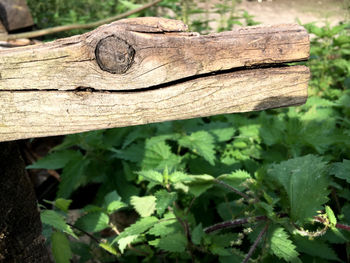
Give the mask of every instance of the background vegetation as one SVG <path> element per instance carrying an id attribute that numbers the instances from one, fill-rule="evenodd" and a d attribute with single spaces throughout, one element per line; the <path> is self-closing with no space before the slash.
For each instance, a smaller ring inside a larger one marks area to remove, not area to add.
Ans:
<path id="1" fill-rule="evenodd" d="M 99 262 L 350 262 L 350 42 L 350 24 L 344 23 L 334 27 L 318 27 L 312 24 L 304 25 L 312 35 L 310 60 L 307 64 L 312 72 L 307 103 L 303 106 L 241 114 L 222 115 L 206 118 L 97 131 L 66 136 L 63 143 L 53 148 L 49 155 L 27 168 L 32 169 L 56 169 L 61 179 L 55 199 L 41 204 L 45 235 L 51 245 L 56 262 L 86 262 L 91 259 Z M 138 7 L 143 2 L 122 0 L 87 1 L 49 0 L 45 1 L 29 0 L 38 27 L 47 27 L 61 24 L 90 22 Z M 165 0 L 161 4 L 137 15 L 160 15 L 184 20 L 190 24 L 192 30 L 210 33 L 208 10 L 201 9 L 194 2 Z M 232 10 L 236 1 L 224 1 L 216 6 L 216 12 L 222 14 L 218 31 L 229 30 L 239 21 Z M 76 201 L 71 197 L 87 185 L 93 185 L 94 193 L 84 193 L 92 202 L 80 208 L 79 219 L 69 220 L 70 209 Z M 256 23 L 248 13 L 241 13 L 248 25 Z M 190 19 L 192 13 L 198 14 L 197 19 Z M 74 30 L 68 34 L 81 33 Z"/>

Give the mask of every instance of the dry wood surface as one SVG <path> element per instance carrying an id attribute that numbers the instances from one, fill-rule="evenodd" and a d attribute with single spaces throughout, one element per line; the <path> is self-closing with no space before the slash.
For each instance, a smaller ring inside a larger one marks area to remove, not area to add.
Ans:
<path id="1" fill-rule="evenodd" d="M 309 37 L 304 28 L 297 25 L 260 26 L 241 28 L 232 31 L 202 36 L 196 33 L 186 32 L 187 27 L 179 21 L 157 18 L 141 18 L 124 20 L 100 27 L 88 33 L 40 45 L 0 50 L 0 141 L 73 133 L 97 129 L 134 125 L 169 120 L 190 118 L 225 113 L 250 111 L 301 104 L 306 101 L 309 70 L 304 66 L 284 66 L 280 63 L 307 60 L 309 55 Z"/>

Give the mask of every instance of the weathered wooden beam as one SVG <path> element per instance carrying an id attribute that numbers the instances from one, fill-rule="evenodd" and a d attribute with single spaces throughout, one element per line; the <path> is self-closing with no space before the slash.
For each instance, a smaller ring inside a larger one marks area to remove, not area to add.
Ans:
<path id="1" fill-rule="evenodd" d="M 233 31 L 204 36 L 186 32 L 187 27 L 179 21 L 156 18 L 143 18 L 123 20 L 103 26 L 91 32 L 41 45 L 0 51 L 0 141 L 43 136 L 74 133 L 96 129 L 134 125 L 169 120 L 207 116 L 216 114 L 249 111 L 300 104 L 306 101 L 309 72 L 307 66 L 275 66 L 280 63 L 306 60 L 309 55 L 309 40 L 307 32 L 299 25 L 287 25 L 241 28 Z"/>

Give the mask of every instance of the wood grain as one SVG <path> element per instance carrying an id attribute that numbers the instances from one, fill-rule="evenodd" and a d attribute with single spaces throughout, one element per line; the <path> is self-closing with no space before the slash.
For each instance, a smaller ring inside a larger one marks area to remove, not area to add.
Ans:
<path id="1" fill-rule="evenodd" d="M 40 45 L 0 51 L 0 141 L 55 135 L 61 135 L 92 130 L 198 117 L 227 113 L 253 111 L 285 106 L 297 105 L 306 102 L 309 71 L 305 66 L 283 66 L 283 62 L 306 60 L 309 55 L 309 39 L 305 29 L 297 25 L 285 25 L 241 28 L 233 31 L 203 36 L 196 33 L 184 32 L 188 29 L 181 21 L 157 18 L 126 19 L 104 26 L 85 34 Z"/>
<path id="2" fill-rule="evenodd" d="M 262 110 L 269 108 L 302 104 L 306 101 L 309 76 L 309 69 L 304 66 L 294 66 L 292 67 L 258 69 L 246 70 L 204 77 L 168 87 L 152 90 L 124 92 L 97 92 L 37 91 L 17 92 L 9 91 L 0 93 L 0 141 L 5 140 L 67 134 L 105 128 L 128 126 L 142 124 L 172 120 L 200 117 L 225 113 L 242 112 Z"/>
<path id="3" fill-rule="evenodd" d="M 188 28 L 178 21 L 156 18 L 141 18 L 124 20 L 100 27 L 93 31 L 83 35 L 72 37 L 33 47 L 29 47 L 0 51 L 0 90 L 31 90 L 35 89 L 50 90 L 73 90 L 78 87 L 90 87 L 96 90 L 123 90 L 140 89 L 188 77 L 211 72 L 255 65 L 305 60 L 309 57 L 309 38 L 305 29 L 297 25 L 259 26 L 236 29 L 232 31 L 201 36 L 196 33 L 180 32 Z M 124 74 L 115 74 L 102 70 L 96 62 L 95 53 L 96 46 L 100 40 L 109 36 L 115 36 L 127 42 L 135 51 L 134 63 Z"/>

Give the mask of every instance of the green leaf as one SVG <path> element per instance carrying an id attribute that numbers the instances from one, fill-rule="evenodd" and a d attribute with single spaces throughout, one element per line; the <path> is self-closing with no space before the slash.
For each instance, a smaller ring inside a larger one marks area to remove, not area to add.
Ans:
<path id="1" fill-rule="evenodd" d="M 73 231 L 69 225 L 67 225 L 63 217 L 58 213 L 52 210 L 45 210 L 40 213 L 40 215 L 42 223 L 49 225 L 57 229 L 67 233 L 74 237 L 78 239 L 78 238 Z"/>
<path id="2" fill-rule="evenodd" d="M 138 238 L 138 235 L 132 235 L 122 238 L 120 238 L 118 242 L 119 248 L 121 252 L 122 253 L 123 253 L 126 247 Z"/>
<path id="3" fill-rule="evenodd" d="M 177 196 L 176 192 L 169 192 L 165 190 L 160 190 L 155 193 L 156 201 L 156 206 L 157 214 L 161 216 L 167 208 L 170 205 L 176 200 Z"/>
<path id="4" fill-rule="evenodd" d="M 73 257 L 72 252 L 67 238 L 66 235 L 61 232 L 54 232 L 51 237 L 52 253 L 56 263 L 70 263 L 70 259 Z"/>
<path id="5" fill-rule="evenodd" d="M 333 211 L 329 206 L 325 206 L 325 210 L 328 218 L 332 226 L 335 227 L 336 223 L 337 225 L 337 220 Z"/>
<path id="6" fill-rule="evenodd" d="M 122 150 L 118 150 L 113 148 L 109 149 L 113 152 L 114 152 L 114 157 L 132 162 L 138 163 L 141 162 L 142 159 L 144 154 L 144 144 L 142 143 L 135 143 L 133 144 L 127 148 Z"/>
<path id="7" fill-rule="evenodd" d="M 327 244 L 319 240 L 310 240 L 310 239 L 298 236 L 295 236 L 294 241 L 295 245 L 297 246 L 297 250 L 300 252 L 308 254 L 314 257 L 325 258 L 323 259 L 331 260 L 335 260 L 339 261 L 338 257 L 332 248 Z"/>
<path id="8" fill-rule="evenodd" d="M 191 176 L 190 176 L 192 180 L 189 182 L 185 182 L 185 184 L 189 186 L 189 192 L 193 194 L 193 195 L 197 197 L 199 196 L 213 186 L 214 179 L 215 178 L 209 175 L 193 175 Z"/>
<path id="9" fill-rule="evenodd" d="M 165 141 L 160 141 L 149 139 L 146 142 L 145 153 L 141 164 L 142 170 L 148 170 L 152 169 L 163 170 L 167 167 L 170 171 L 175 169 L 179 165 L 181 161 L 181 157 L 176 155 L 172 153 L 169 145 L 167 145 Z"/>
<path id="10" fill-rule="evenodd" d="M 180 146 L 185 147 L 190 149 L 195 153 L 196 153 L 201 156 L 212 165 L 216 164 L 214 163 L 215 159 L 214 140 L 213 136 L 209 133 L 205 131 L 197 131 L 199 132 L 195 132 L 188 136 L 181 137 L 179 141 L 178 142 Z"/>
<path id="11" fill-rule="evenodd" d="M 137 239 L 138 236 L 146 231 L 155 225 L 159 220 L 155 217 L 150 216 L 152 217 L 148 217 L 142 218 L 135 223 L 128 227 L 118 236 L 112 241 L 112 245 L 113 244 L 118 241 L 119 248 L 122 252 L 122 254 L 126 246 L 132 242 Z"/>
<path id="12" fill-rule="evenodd" d="M 171 235 L 170 235 L 160 238 L 159 243 L 157 246 L 159 248 L 166 251 L 172 252 L 176 252 L 180 253 L 185 251 L 187 244 L 187 240 L 185 236 L 181 233 L 176 233 Z"/>
<path id="13" fill-rule="evenodd" d="M 81 217 L 76 221 L 75 225 L 80 228 L 86 231 L 87 232 L 97 232 L 109 227 L 108 222 L 109 224 L 109 217 L 106 213 L 100 212 L 91 212 Z"/>
<path id="14" fill-rule="evenodd" d="M 176 171 L 175 172 L 169 175 L 170 179 L 170 180 L 172 183 L 187 182 L 191 181 L 193 179 L 187 174 L 182 172 Z"/>
<path id="15" fill-rule="evenodd" d="M 165 236 L 181 230 L 181 227 L 177 221 L 178 220 L 174 217 L 175 218 L 171 218 L 163 220 L 153 226 L 147 233 L 157 236 Z"/>
<path id="16" fill-rule="evenodd" d="M 348 160 L 344 159 L 343 162 L 338 162 L 333 164 L 330 171 L 330 174 L 334 175 L 338 178 L 346 180 L 346 182 L 350 184 L 350 160 Z"/>
<path id="17" fill-rule="evenodd" d="M 204 236 L 204 233 L 201 222 L 200 224 L 195 227 L 192 232 L 191 235 L 192 242 L 196 245 L 200 245 L 202 237 Z"/>
<path id="18" fill-rule="evenodd" d="M 114 255 L 117 255 L 118 254 L 116 250 L 111 244 L 107 243 L 99 243 L 99 247 L 103 248 L 105 250 L 110 253 Z"/>
<path id="19" fill-rule="evenodd" d="M 118 210 L 119 209 L 127 206 L 126 204 L 120 201 L 121 199 L 121 198 L 115 190 L 106 195 L 104 199 L 104 207 L 106 207 L 108 215 Z"/>
<path id="20" fill-rule="evenodd" d="M 72 200 L 69 200 L 61 198 L 57 198 L 54 203 L 54 206 L 61 210 L 65 212 L 68 212 L 68 209 L 70 205 L 72 202 Z"/>
<path id="21" fill-rule="evenodd" d="M 327 188 L 330 182 L 329 178 L 325 172 L 326 164 L 321 158 L 311 155 L 291 159 L 271 166 L 271 167 L 268 171 L 268 176 L 283 187 L 287 194 L 289 200 L 291 219 L 294 221 L 301 223 L 316 215 L 318 210 L 322 210 L 322 205 L 327 202 L 329 192 Z"/>
<path id="22" fill-rule="evenodd" d="M 163 182 L 163 175 L 160 173 L 156 171 L 152 170 L 149 170 L 145 171 L 141 171 L 137 173 L 144 178 L 146 180 L 152 182 L 156 184 L 162 184 Z"/>
<path id="23" fill-rule="evenodd" d="M 82 157 L 81 159 L 70 162 L 65 166 L 61 175 L 61 182 L 58 187 L 57 197 L 64 198 L 68 198 L 72 193 L 72 192 L 80 186 L 84 179 L 84 173 L 85 169 L 89 163 L 90 162 L 89 160 Z"/>
<path id="24" fill-rule="evenodd" d="M 247 172 L 242 170 L 238 170 L 238 171 L 233 172 L 230 174 L 225 174 L 218 177 L 216 178 L 219 180 L 223 181 L 233 187 L 241 191 L 245 189 L 241 184 L 248 179 L 251 178 L 250 174 Z"/>
<path id="25" fill-rule="evenodd" d="M 65 151 L 60 151 L 54 152 L 39 160 L 33 164 L 26 167 L 28 169 L 50 169 L 54 170 L 56 169 L 60 169 L 66 166 L 66 164 L 72 161 L 81 159 L 82 158 L 82 154 L 78 151 L 70 150 L 63 150 Z"/>
<path id="26" fill-rule="evenodd" d="M 141 217 L 147 217 L 151 215 L 152 215 L 156 208 L 156 197 L 154 196 L 146 196 L 140 197 L 136 196 L 132 196 L 130 202 L 134 208 Z"/>
<path id="27" fill-rule="evenodd" d="M 285 230 L 281 227 L 275 227 L 269 232 L 270 244 L 271 251 L 279 258 L 281 258 L 288 262 L 293 262 L 297 259 L 299 254 L 296 250 L 296 248 L 292 242 L 289 238 L 289 237 Z"/>
<path id="28" fill-rule="evenodd" d="M 217 121 L 215 122 L 211 122 L 208 124 L 203 125 L 203 130 L 204 128 L 207 132 L 208 131 L 214 135 L 217 142 L 224 142 L 229 140 L 232 139 L 233 136 L 236 130 L 235 130 L 234 126 L 229 123 L 221 122 Z"/>

